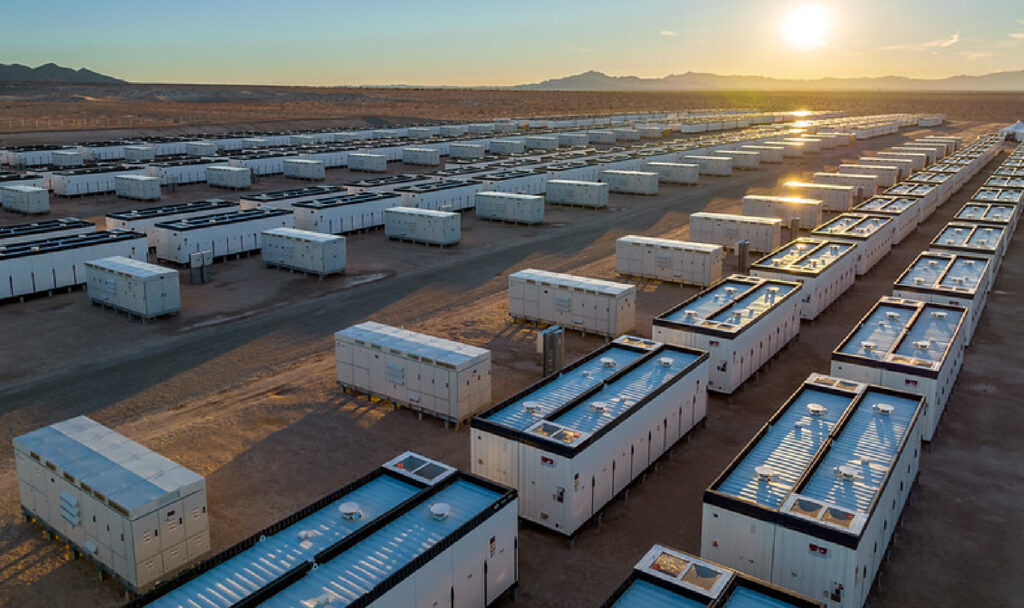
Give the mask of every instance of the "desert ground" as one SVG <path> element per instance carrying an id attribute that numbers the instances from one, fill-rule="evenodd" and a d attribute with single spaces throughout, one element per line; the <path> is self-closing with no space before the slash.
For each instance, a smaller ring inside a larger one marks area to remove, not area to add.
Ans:
<path id="1" fill-rule="evenodd" d="M 629 233 L 687 238 L 689 214 L 700 210 L 737 211 L 743 194 L 779 192 L 781 183 L 929 133 L 958 134 L 967 140 L 1015 120 L 1013 111 L 986 118 L 979 112 L 938 129 L 911 130 L 727 178 L 705 178 L 698 187 L 664 186 L 655 198 L 614 195 L 606 212 L 550 207 L 545 224 L 534 228 L 478 221 L 471 212 L 463 214 L 463 243 L 444 250 L 388 241 L 380 231 L 352 235 L 348 241 L 349 269 L 344 276 L 321 281 L 263 267 L 258 255 L 214 264 L 212 283 L 192 286 L 182 274 L 182 314 L 146 324 L 91 305 L 82 290 L 0 306 L 0 606 L 113 607 L 124 599 L 112 581 L 101 582 L 86 561 L 71 561 L 20 518 L 11 437 L 83 413 L 207 477 L 213 550 L 220 551 L 410 448 L 468 470 L 469 432 L 414 413 L 350 397 L 335 386 L 332 332 L 368 318 L 489 348 L 493 354 L 493 399 L 498 402 L 541 378 L 540 361 L 534 350 L 535 328 L 509 322 L 505 290 L 509 273 L 529 266 L 614 280 L 614 239 Z M 933 445 L 923 456 L 919 480 L 870 601 L 873 607 L 906 606 L 1009 605 L 1017 595 L 1024 557 L 1015 540 L 1024 537 L 1019 506 L 1024 490 L 1020 469 L 1024 415 L 1018 395 L 1024 392 L 1021 310 L 1024 249 L 1011 245 Z M 828 371 L 830 352 L 910 262 L 1004 157 L 1005 151 L 816 321 L 803 324 L 798 338 L 732 396 L 709 395 L 709 420 L 606 508 L 602 524 L 585 526 L 570 545 L 564 538 L 526 525 L 520 528 L 519 597 L 500 606 L 587 607 L 599 605 L 627 575 L 633 564 L 655 542 L 699 553 L 701 493 L 809 373 Z M 650 337 L 650 319 L 697 292 L 696 288 L 639 281 L 636 335 Z M 97 218 L 110 211 L 142 206 L 108 197 L 52 198 L 52 215 Z M 567 335 L 567 362 L 602 345 L 601 337 Z M 464 118 L 543 112 L 540 107 L 496 104 Z M 225 194 L 199 185 L 180 188 L 162 201 L 201 199 Z M 258 190 L 277 190 L 297 183 L 280 177 L 261 180 Z M 327 183 L 343 182 L 354 176 L 345 169 L 328 171 Z M 0 225 L 24 220 L 0 211 Z M 860 114 L 875 101 L 866 95 L 864 105 L 846 108 Z M 545 106 L 550 114 L 572 105 Z M 733 105 L 725 99 L 697 105 Z M 829 107 L 811 97 L 808 107 Z"/>

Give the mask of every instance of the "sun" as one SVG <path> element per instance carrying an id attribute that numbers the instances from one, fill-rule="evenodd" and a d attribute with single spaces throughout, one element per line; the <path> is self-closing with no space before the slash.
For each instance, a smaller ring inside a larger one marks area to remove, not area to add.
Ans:
<path id="1" fill-rule="evenodd" d="M 795 7 L 788 12 L 783 18 L 780 29 L 783 40 L 789 45 L 800 50 L 809 50 L 825 46 L 825 41 L 831 25 L 830 15 L 824 7 L 814 4 L 808 4 Z"/>

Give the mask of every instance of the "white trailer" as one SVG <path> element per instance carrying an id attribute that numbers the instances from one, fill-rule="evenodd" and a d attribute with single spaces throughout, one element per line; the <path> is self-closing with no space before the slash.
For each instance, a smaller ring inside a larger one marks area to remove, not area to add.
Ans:
<path id="1" fill-rule="evenodd" d="M 402 162 L 407 165 L 428 166 L 433 166 L 440 165 L 440 150 L 436 148 L 416 147 L 403 148 L 402 155 Z"/>
<path id="2" fill-rule="evenodd" d="M 910 299 L 883 296 L 831 354 L 831 375 L 856 381 L 875 384 L 922 395 L 925 403 L 922 413 L 922 439 L 931 441 L 961 368 L 967 339 L 967 309 L 962 306 L 953 306 Z"/>
<path id="3" fill-rule="evenodd" d="M 134 168 L 124 165 L 101 165 L 69 170 L 52 172 L 50 182 L 54 194 L 68 197 L 107 193 L 116 192 L 116 177 L 123 175 L 135 174 L 140 175 L 144 173 L 144 168 Z"/>
<path id="4" fill-rule="evenodd" d="M 801 318 L 809 320 L 815 319 L 854 284 L 856 265 L 855 250 L 859 245 L 846 242 L 816 238 L 802 237 L 793 241 L 752 264 L 750 270 L 751 276 L 791 281 L 802 283 Z"/>
<path id="5" fill-rule="evenodd" d="M 316 181 L 325 179 L 325 165 L 324 161 L 296 158 L 283 159 L 283 170 L 284 176 L 289 178 Z"/>
<path id="6" fill-rule="evenodd" d="M 744 216 L 778 218 L 787 226 L 791 226 L 794 220 L 798 221 L 801 229 L 808 230 L 820 224 L 822 219 L 823 207 L 823 202 L 820 200 L 795 197 L 757 195 L 745 195 L 742 200 L 742 212 Z"/>
<path id="7" fill-rule="evenodd" d="M 708 390 L 730 394 L 797 335 L 800 326 L 802 286 L 797 282 L 740 275 L 731 275 L 655 318 L 652 323 L 652 338 L 666 343 L 709 351 L 710 355 Z"/>
<path id="8" fill-rule="evenodd" d="M 987 301 L 987 296 L 995 278 L 992 272 L 989 257 L 928 250 L 921 253 L 893 285 L 893 297 L 919 300 L 934 303 L 965 307 L 968 311 L 964 326 L 966 344 L 970 343 Z"/>
<path id="9" fill-rule="evenodd" d="M 128 162 L 150 162 L 155 160 L 156 156 L 156 151 L 155 147 L 147 145 L 129 145 L 124 147 L 125 159 Z"/>
<path id="10" fill-rule="evenodd" d="M 540 194 L 544 193 L 548 175 L 546 171 L 533 169 L 522 168 L 520 169 L 503 170 L 485 174 L 475 177 L 483 184 L 482 189 L 490 191 L 503 192 L 511 192 L 523 194 Z"/>
<path id="11" fill-rule="evenodd" d="M 366 172 L 380 172 L 382 173 L 387 171 L 387 156 L 382 154 L 377 154 L 361 152 L 355 152 L 347 154 L 347 164 L 349 169 L 353 171 Z"/>
<path id="12" fill-rule="evenodd" d="M 606 208 L 609 200 L 609 187 L 608 183 L 586 181 L 551 179 L 545 184 L 545 199 L 547 203 L 571 206 L 577 206 L 593 208 Z"/>
<path id="13" fill-rule="evenodd" d="M 248 189 L 252 183 L 252 173 L 250 169 L 245 167 L 208 165 L 205 169 L 206 175 L 206 180 L 209 186 L 230 189 Z"/>
<path id="14" fill-rule="evenodd" d="M 865 274 L 890 252 L 896 231 L 896 222 L 892 216 L 847 212 L 839 215 L 811 231 L 811 236 L 853 243 L 858 245 L 856 251 L 856 272 L 858 276 Z"/>
<path id="15" fill-rule="evenodd" d="M 739 240 L 747 240 L 752 251 L 767 253 L 779 247 L 781 240 L 782 219 L 775 218 L 704 212 L 690 214 L 689 225 L 689 236 L 693 241 L 721 245 L 727 249 L 735 249 Z"/>
<path id="16" fill-rule="evenodd" d="M 382 398 L 445 420 L 459 423 L 491 405 L 491 354 L 489 350 L 374 322 L 365 322 L 339 331 L 335 334 L 337 381 L 343 388 Z"/>
<path id="17" fill-rule="evenodd" d="M 795 192 L 802 197 L 821 200 L 825 211 L 847 211 L 853 207 L 857 193 L 857 189 L 849 186 L 798 181 L 787 181 L 783 187 Z"/>
<path id="18" fill-rule="evenodd" d="M 150 319 L 179 312 L 181 308 L 178 271 L 120 256 L 85 261 L 87 291 L 91 302 L 135 315 L 143 319 Z"/>
<path id="19" fill-rule="evenodd" d="M 872 174 L 835 173 L 829 172 L 815 172 L 813 175 L 813 182 L 823 184 L 829 184 L 854 187 L 855 191 L 854 202 L 859 203 L 876 194 L 877 190 L 877 178 Z"/>
<path id="20" fill-rule="evenodd" d="M 658 189 L 659 173 L 654 172 L 612 170 L 603 170 L 600 174 L 601 180 L 608 184 L 610 192 L 626 194 L 643 195 L 657 195 Z"/>
<path id="21" fill-rule="evenodd" d="M 682 155 L 680 160 L 683 162 L 694 163 L 698 164 L 700 173 L 715 176 L 729 176 L 732 174 L 733 158 L 727 156 L 713 155 Z"/>
<path id="22" fill-rule="evenodd" d="M 627 235 L 616 240 L 616 272 L 621 275 L 654 279 L 706 287 L 721 279 L 724 250 L 721 245 L 656 238 L 637 235 Z"/>
<path id="23" fill-rule="evenodd" d="M 929 244 L 931 249 L 959 253 L 983 255 L 991 259 L 993 276 L 998 273 L 1006 247 L 1006 229 L 1002 227 L 979 224 L 968 222 L 950 222 L 945 225 Z"/>
<path id="24" fill-rule="evenodd" d="M 853 164 L 840 164 L 837 169 L 838 173 L 844 174 L 871 175 L 875 177 L 877 187 L 882 187 L 887 188 L 896 184 L 899 177 L 899 169 L 896 167 L 889 167 L 881 165 Z"/>
<path id="25" fill-rule="evenodd" d="M 732 168 L 743 170 L 754 170 L 760 168 L 761 154 L 759 151 L 749 150 L 739 150 L 719 149 L 714 152 L 714 156 L 728 157 L 732 159 Z"/>
<path id="26" fill-rule="evenodd" d="M 485 156 L 486 150 L 485 145 L 464 143 L 451 143 L 448 147 L 448 155 L 454 159 L 481 159 Z"/>
<path id="27" fill-rule="evenodd" d="M 897 181 L 902 180 L 907 178 L 915 170 L 913 161 L 909 159 L 890 157 L 886 158 L 876 157 L 859 157 L 858 161 L 858 165 L 879 166 L 897 170 Z"/>
<path id="28" fill-rule="evenodd" d="M 701 556 L 824 602 L 830 607 L 855 607 L 862 606 L 916 476 L 919 457 L 921 397 L 915 395 L 812 373 L 704 493 L 702 512 Z M 857 492 L 847 486 L 857 480 Z M 853 481 L 844 473 L 853 468 Z"/>
<path id="29" fill-rule="evenodd" d="M 355 194 L 343 194 L 295 203 L 293 209 L 295 228 L 328 234 L 342 234 L 355 231 L 379 228 L 384 226 L 384 209 L 401 205 L 400 195 L 390 192 L 368 192 Z"/>
<path id="30" fill-rule="evenodd" d="M 84 416 L 79 416 L 15 437 L 13 443 L 23 513 L 32 522 L 53 534 L 133 593 L 144 591 L 197 561 L 210 550 L 206 495 L 204 478 Z"/>
<path id="31" fill-rule="evenodd" d="M 445 246 L 457 245 L 461 238 L 461 216 L 457 213 L 427 209 L 404 207 L 391 207 L 384 210 L 384 226 L 386 236 L 390 239 Z"/>
<path id="32" fill-rule="evenodd" d="M 132 174 L 134 175 L 119 175 L 115 176 L 115 190 L 116 197 L 142 201 L 160 200 L 161 196 L 159 178 Z"/>
<path id="33" fill-rule="evenodd" d="M 148 164 L 145 170 L 145 175 L 159 178 L 162 185 L 181 185 L 208 182 L 207 168 L 215 166 L 228 166 L 228 160 L 211 158 L 198 159 L 165 161 L 157 162 Z"/>
<path id="34" fill-rule="evenodd" d="M 106 229 L 114 229 L 129 230 L 146 234 L 149 239 L 150 246 L 155 248 L 155 224 L 161 222 L 192 217 L 199 217 L 219 214 L 238 209 L 237 204 L 221 199 L 209 199 L 207 200 L 173 204 L 157 207 L 119 211 L 107 214 L 105 220 Z"/>
<path id="35" fill-rule="evenodd" d="M 672 346 L 624 335 L 564 369 L 471 420 L 471 456 L 473 473 L 515 488 L 520 494 L 519 517 L 570 537 L 706 417 L 707 402 L 708 354 L 697 350 Z"/>
<path id="36" fill-rule="evenodd" d="M 477 192 L 475 196 L 475 210 L 477 218 L 525 224 L 536 224 L 544 221 L 544 196 L 496 192 Z"/>
<path id="37" fill-rule="evenodd" d="M 882 151 L 876 152 L 876 156 L 883 159 L 907 160 L 911 161 L 910 165 L 913 171 L 918 171 L 923 170 L 926 165 L 929 164 L 929 156 L 923 151 L 916 152 L 902 151 L 893 151 L 896 149 L 892 149 L 887 151 Z"/>
<path id="38" fill-rule="evenodd" d="M 188 264 L 192 253 L 202 251 L 210 251 L 215 259 L 257 251 L 261 248 L 261 235 L 264 230 L 279 227 L 293 227 L 293 217 L 291 211 L 279 209 L 253 209 L 199 217 L 193 217 L 158 223 L 154 225 L 155 246 L 157 259 L 180 264 Z"/>
<path id="39" fill-rule="evenodd" d="M 644 167 L 648 170 L 657 172 L 660 181 L 665 183 L 697 185 L 699 177 L 699 165 L 687 163 L 657 162 L 647 162 Z"/>
<path id="40" fill-rule="evenodd" d="M 296 203 L 316 200 L 322 198 L 336 196 L 346 193 L 346 189 L 338 186 L 309 186 L 300 188 L 254 194 L 243 195 L 238 201 L 238 205 L 241 210 L 260 209 L 280 209 L 291 210 Z"/>
<path id="41" fill-rule="evenodd" d="M 739 150 L 748 150 L 756 152 L 760 155 L 760 163 L 776 164 L 784 162 L 785 149 L 781 146 L 768 144 L 750 144 L 739 146 Z"/>
<path id="42" fill-rule="evenodd" d="M 44 188 L 21 185 L 0 186 L 0 203 L 3 209 L 7 211 L 29 215 L 50 213 L 49 197 L 49 192 Z"/>
<path id="43" fill-rule="evenodd" d="M 79 151 L 71 149 L 66 149 L 62 150 L 52 150 L 49 163 L 37 163 L 40 164 L 50 164 L 55 167 L 74 167 L 84 165 L 84 159 Z M 129 160 L 136 160 L 134 159 L 126 159 Z"/>
<path id="44" fill-rule="evenodd" d="M 401 205 L 405 207 L 433 210 L 457 211 L 472 208 L 475 203 L 476 194 L 485 189 L 485 185 L 480 181 L 474 180 L 458 180 L 447 179 L 439 181 L 432 181 L 412 184 L 393 188 L 392 192 L 401 196 Z"/>
<path id="45" fill-rule="evenodd" d="M 514 319 L 556 324 L 566 328 L 613 337 L 626 333 L 634 328 L 636 319 L 636 288 L 632 285 L 535 269 L 525 269 L 509 275 L 509 314 Z"/>
<path id="46" fill-rule="evenodd" d="M 732 608 L 823 608 L 825 603 L 790 592 L 768 582 L 684 552 L 661 545 L 655 544 L 638 562 L 629 576 L 601 606 L 605 608 L 693 608 L 709 606 Z"/>
<path id="47" fill-rule="evenodd" d="M 0 246 L 0 300 L 33 294 L 50 292 L 59 288 L 69 288 L 86 283 L 85 261 L 118 255 L 145 261 L 148 250 L 144 234 L 116 230 L 92 232 L 52 238 L 43 237 L 39 240 L 24 241 Z"/>
<path id="48" fill-rule="evenodd" d="M 22 224 L 0 226 L 0 247 L 25 242 L 52 239 L 81 234 L 88 234 L 96 231 L 96 226 L 91 222 L 72 217 L 60 218 Z"/>
<path id="49" fill-rule="evenodd" d="M 922 220 L 921 215 L 921 202 L 919 198 L 885 195 L 877 195 L 854 208 L 854 212 L 875 215 L 892 216 L 895 225 L 892 244 L 896 245 L 913 232 Z"/>
<path id="50" fill-rule="evenodd" d="M 524 139 L 502 139 L 500 140 L 491 140 L 489 147 L 492 154 L 504 155 L 519 154 L 523 153 L 527 147 Z"/>
<path id="51" fill-rule="evenodd" d="M 262 231 L 262 241 L 261 254 L 265 266 L 295 270 L 321 277 L 344 272 L 346 268 L 346 241 L 344 237 L 292 228 L 283 227 Z"/>

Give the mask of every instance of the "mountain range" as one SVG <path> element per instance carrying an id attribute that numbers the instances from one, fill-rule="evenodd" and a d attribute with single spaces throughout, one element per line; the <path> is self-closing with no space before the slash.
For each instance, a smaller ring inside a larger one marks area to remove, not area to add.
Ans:
<path id="1" fill-rule="evenodd" d="M 662 78 L 642 78 L 634 76 L 610 76 L 596 70 L 532 84 L 519 85 L 513 88 L 523 90 L 604 91 L 696 91 L 729 90 L 741 91 L 768 90 L 799 91 L 807 90 L 820 91 L 846 90 L 855 91 L 1024 91 L 1024 70 L 993 73 L 976 76 L 956 76 L 939 79 L 922 79 L 894 76 L 867 78 L 827 78 L 803 80 L 770 78 L 761 76 L 726 76 L 708 73 L 689 72 L 669 75 Z"/>
<path id="2" fill-rule="evenodd" d="M 34 68 L 18 64 L 0 64 L 0 82 L 41 82 L 87 84 L 124 83 L 123 80 L 108 76 L 83 68 L 77 70 L 63 67 L 53 63 L 48 63 Z"/>

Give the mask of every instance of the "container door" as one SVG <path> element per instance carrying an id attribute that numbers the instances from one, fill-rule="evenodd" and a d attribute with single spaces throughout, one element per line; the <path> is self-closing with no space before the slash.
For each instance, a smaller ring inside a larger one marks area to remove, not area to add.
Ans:
<path id="1" fill-rule="evenodd" d="M 185 497 L 182 501 L 182 505 L 186 536 L 191 537 L 201 532 L 208 530 L 208 522 L 205 490 L 200 490 Z"/>
<path id="2" fill-rule="evenodd" d="M 160 549 L 159 534 L 158 513 L 154 512 L 143 516 L 132 522 L 130 526 L 135 558 L 138 563 L 145 559 L 159 554 Z"/>
<path id="3" fill-rule="evenodd" d="M 452 548 L 454 608 L 478 608 L 486 605 L 485 596 L 485 590 L 486 578 L 485 567 L 488 543 L 487 527 L 479 526 L 455 544 Z"/>

